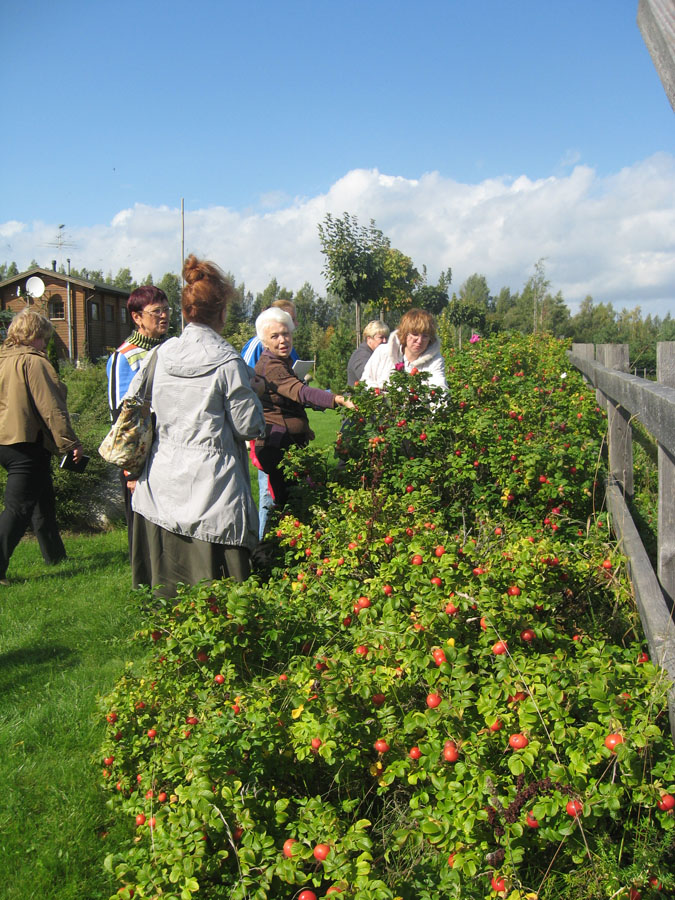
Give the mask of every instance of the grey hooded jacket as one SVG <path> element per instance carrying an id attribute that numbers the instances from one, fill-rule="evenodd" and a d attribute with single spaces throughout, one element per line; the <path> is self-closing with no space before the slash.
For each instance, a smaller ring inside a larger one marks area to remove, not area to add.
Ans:
<path id="1" fill-rule="evenodd" d="M 258 515 L 251 495 L 246 441 L 263 435 L 265 426 L 260 401 L 250 386 L 248 368 L 233 347 L 208 326 L 189 323 L 180 337 L 168 340 L 158 348 L 152 396 L 152 407 L 156 415 L 156 434 L 147 465 L 136 486 L 132 502 L 134 511 L 168 531 L 210 542 L 253 549 L 258 541 Z M 143 369 L 132 380 L 127 396 L 135 394 Z"/>

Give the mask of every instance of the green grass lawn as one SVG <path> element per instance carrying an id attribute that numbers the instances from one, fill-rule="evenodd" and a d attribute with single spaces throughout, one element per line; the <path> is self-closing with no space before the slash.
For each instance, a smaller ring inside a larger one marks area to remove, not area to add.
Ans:
<path id="1" fill-rule="evenodd" d="M 9 567 L 10 586 L 0 588 L 0 854 L 2 861 L 1 900 L 58 900 L 107 898 L 116 887 L 103 873 L 107 811 L 97 784 L 102 767 L 97 758 L 104 728 L 96 706 L 97 694 L 107 693 L 137 650 L 129 640 L 142 621 L 138 605 L 130 596 L 130 575 L 126 547 L 126 532 L 120 530 L 99 536 L 64 536 L 69 559 L 53 568 L 45 567 L 35 540 L 24 540 L 15 551 Z"/>
<path id="2" fill-rule="evenodd" d="M 13 555 L 8 573 L 12 585 L 0 588 L 0 859 L 0 900 L 106 900 L 118 887 L 103 871 L 103 859 L 107 852 L 108 813 L 98 786 L 103 766 L 98 754 L 105 729 L 95 701 L 111 689 L 125 667 L 141 650 L 131 642 L 132 635 L 144 623 L 138 602 L 131 593 L 125 529 L 89 536 L 63 536 L 69 559 L 53 568 L 45 566 L 34 538 L 22 541 Z M 338 412 L 309 413 L 318 447 L 332 443 L 341 420 Z M 257 474 L 252 473 L 251 484 L 257 497 Z"/>

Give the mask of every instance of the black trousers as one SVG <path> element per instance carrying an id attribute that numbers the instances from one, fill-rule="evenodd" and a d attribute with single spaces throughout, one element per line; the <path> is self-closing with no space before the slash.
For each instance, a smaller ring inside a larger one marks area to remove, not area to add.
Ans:
<path id="1" fill-rule="evenodd" d="M 10 558 L 16 546 L 30 525 L 35 533 L 44 561 L 49 564 L 54 564 L 67 557 L 57 526 L 54 491 L 50 467 L 51 456 L 41 445 L 33 443 L 20 443 L 9 445 L 0 445 L 0 463 L 8 473 L 5 494 L 5 508 L 0 515 L 0 577 L 5 577 Z"/>

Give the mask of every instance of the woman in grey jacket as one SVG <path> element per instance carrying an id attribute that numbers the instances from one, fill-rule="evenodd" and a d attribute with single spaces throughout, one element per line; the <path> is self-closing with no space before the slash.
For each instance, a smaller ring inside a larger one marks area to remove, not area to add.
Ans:
<path id="1" fill-rule="evenodd" d="M 177 585 L 230 576 L 241 582 L 250 575 L 249 555 L 258 542 L 258 519 L 250 488 L 246 442 L 264 434 L 264 421 L 261 404 L 250 385 L 249 370 L 235 349 L 220 336 L 233 288 L 216 265 L 190 255 L 184 265 L 183 314 L 188 323 L 180 337 L 170 339 L 154 351 L 157 355 L 151 403 L 156 416 L 156 432 L 148 463 L 139 478 L 133 496 L 132 574 L 134 587 L 149 583 L 159 596 L 175 597 Z M 135 392 L 140 371 L 128 393 Z"/>

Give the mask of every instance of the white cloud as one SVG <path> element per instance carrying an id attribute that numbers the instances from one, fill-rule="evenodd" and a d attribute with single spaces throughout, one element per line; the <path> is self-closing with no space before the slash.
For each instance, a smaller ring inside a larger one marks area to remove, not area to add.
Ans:
<path id="1" fill-rule="evenodd" d="M 675 156 L 660 153 L 604 179 L 587 166 L 577 166 L 565 175 L 533 180 L 525 176 L 488 179 L 476 184 L 461 184 L 432 171 L 415 180 L 383 174 L 376 170 L 352 170 L 335 182 L 325 194 L 290 201 L 278 195 L 266 195 L 259 211 L 239 211 L 218 206 L 185 212 L 185 250 L 212 258 L 255 292 L 263 289 L 272 277 L 295 291 L 307 280 L 319 291 L 325 290 L 317 226 L 328 212 L 339 217 L 346 210 L 366 225 L 371 217 L 397 248 L 411 256 L 418 267 L 426 263 L 431 280 L 451 265 L 455 290 L 474 271 L 485 275 L 493 294 L 505 286 L 518 291 L 533 272 L 534 263 L 544 256 L 552 290 L 561 292 L 572 310 L 589 293 L 598 302 L 612 302 L 616 308 L 642 306 L 643 314 L 675 312 Z M 180 270 L 181 228 L 179 208 L 136 206 L 120 211 L 108 225 L 68 229 L 67 239 L 76 245 L 66 253 L 74 266 L 113 272 L 128 266 L 136 278 Z M 56 224 L 0 222 L 0 258 L 26 266 L 32 257 L 47 262 L 58 253 L 44 249 L 57 232 Z"/>

